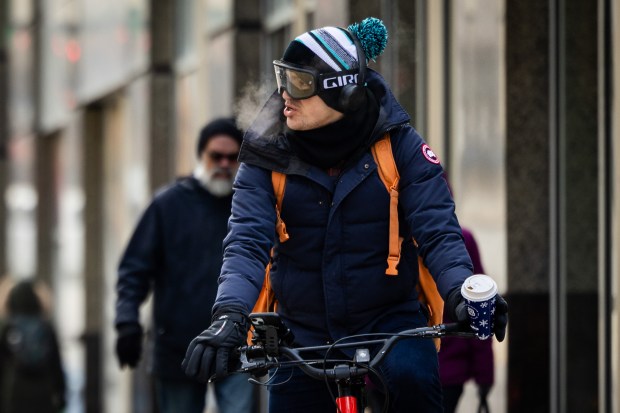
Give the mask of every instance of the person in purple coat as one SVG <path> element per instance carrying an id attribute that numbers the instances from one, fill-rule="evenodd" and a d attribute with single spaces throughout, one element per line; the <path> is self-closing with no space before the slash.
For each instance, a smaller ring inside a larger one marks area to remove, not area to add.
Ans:
<path id="1" fill-rule="evenodd" d="M 465 383 L 470 380 L 474 380 L 477 386 L 480 399 L 480 406 L 478 412 L 488 412 L 487 396 L 494 382 L 494 359 L 492 345 L 492 340 L 481 340 L 453 337 L 442 338 L 441 350 L 439 354 L 439 369 L 444 398 L 444 413 L 450 413 L 455 412 Z M 462 232 L 466 248 L 471 258 L 475 274 L 485 274 L 477 243 L 471 231 L 462 227 Z M 452 322 L 449 316 L 444 316 L 444 322 Z"/>

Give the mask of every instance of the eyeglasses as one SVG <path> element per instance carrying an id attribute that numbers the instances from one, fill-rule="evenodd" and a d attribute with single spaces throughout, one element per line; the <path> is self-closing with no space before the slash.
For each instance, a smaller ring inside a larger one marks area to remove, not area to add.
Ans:
<path id="1" fill-rule="evenodd" d="M 357 69 L 346 70 L 337 72 L 324 73 L 320 73 L 315 68 L 306 66 L 301 66 L 284 62 L 280 60 L 273 61 L 279 95 L 285 90 L 294 99 L 306 99 L 318 94 L 320 90 L 324 90 L 342 87 L 348 84 L 357 83 L 358 73 Z"/>
<path id="2" fill-rule="evenodd" d="M 226 154 L 218 152 L 209 152 L 208 155 L 210 159 L 217 163 L 223 161 L 221 160 L 225 159 L 232 163 L 233 162 L 237 162 L 239 153 L 236 153 Z"/>

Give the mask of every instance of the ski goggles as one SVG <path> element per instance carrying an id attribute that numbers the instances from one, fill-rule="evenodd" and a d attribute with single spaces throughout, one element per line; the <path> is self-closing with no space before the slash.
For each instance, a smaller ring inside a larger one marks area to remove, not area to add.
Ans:
<path id="1" fill-rule="evenodd" d="M 306 67 L 285 63 L 279 60 L 273 61 L 278 91 L 280 94 L 285 90 L 294 99 L 306 99 L 318 94 L 318 84 L 319 74 L 318 70 L 310 67 Z"/>
<path id="2" fill-rule="evenodd" d="M 306 99 L 318 94 L 322 91 L 330 89 L 339 88 L 349 84 L 357 82 L 358 71 L 357 69 L 326 73 L 321 74 L 319 71 L 312 67 L 295 65 L 278 60 L 273 61 L 276 78 L 278 93 L 281 94 L 284 90 L 294 99 Z"/>

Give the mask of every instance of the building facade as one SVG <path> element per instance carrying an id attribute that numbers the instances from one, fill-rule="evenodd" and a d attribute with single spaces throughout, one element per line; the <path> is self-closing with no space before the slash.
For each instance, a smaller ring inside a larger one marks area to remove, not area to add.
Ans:
<path id="1" fill-rule="evenodd" d="M 369 66 L 382 74 L 448 172 L 461 223 L 471 229 L 479 242 L 484 265 L 510 303 L 509 333 L 504 343 L 495 343 L 496 383 L 490 399 L 493 412 L 620 412 L 618 313 L 613 304 L 618 295 L 620 220 L 620 176 L 614 162 L 619 159 L 620 7 L 611 0 L 529 0 L 513 1 L 491 0 L 149 0 L 0 0 L 0 26 L 6 29 L 0 45 L 0 273 L 15 279 L 35 278 L 49 285 L 54 293 L 53 319 L 59 329 L 70 387 L 69 412 L 152 412 L 152 392 L 144 365 L 134 373 L 119 370 L 113 353 L 114 333 L 112 327 L 115 273 L 117 261 L 138 217 L 157 187 L 194 168 L 194 138 L 203 123 L 216 116 L 233 114 L 246 127 L 274 86 L 271 63 L 295 36 L 314 27 L 349 24 L 371 15 L 385 20 L 390 36 L 387 51 Z"/>

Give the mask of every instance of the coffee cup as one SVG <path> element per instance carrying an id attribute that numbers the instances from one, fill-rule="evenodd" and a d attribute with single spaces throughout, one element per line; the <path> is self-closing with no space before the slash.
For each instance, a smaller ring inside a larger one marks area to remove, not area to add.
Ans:
<path id="1" fill-rule="evenodd" d="M 497 285 L 491 277 L 483 274 L 475 274 L 466 279 L 461 288 L 461 295 L 465 298 L 467 305 L 467 310 L 471 329 L 475 332 L 476 336 L 481 340 L 485 340 L 493 335 L 493 328 L 497 290 Z"/>

